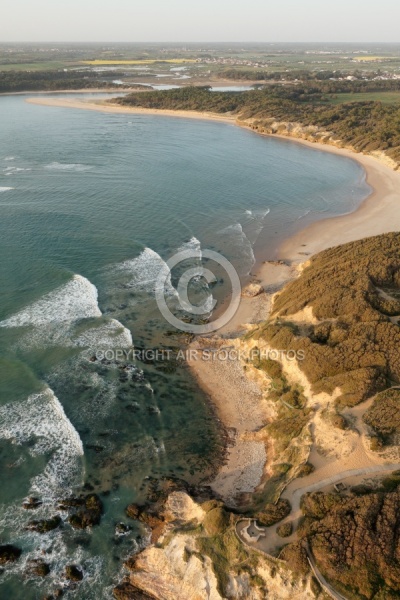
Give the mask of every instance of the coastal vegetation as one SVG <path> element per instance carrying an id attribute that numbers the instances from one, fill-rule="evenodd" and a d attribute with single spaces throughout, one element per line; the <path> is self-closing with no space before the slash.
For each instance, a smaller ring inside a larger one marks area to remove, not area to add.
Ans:
<path id="1" fill-rule="evenodd" d="M 155 109 L 205 111 L 234 116 L 241 123 L 249 126 L 262 133 L 274 133 L 289 134 L 294 124 L 299 128 L 309 128 L 301 134 L 307 139 L 349 147 L 363 153 L 382 152 L 398 167 L 400 163 L 400 107 L 397 103 L 387 104 L 377 101 L 370 101 L 332 104 L 326 96 L 355 91 L 361 92 L 368 91 L 368 84 L 362 81 L 359 86 L 354 87 L 352 82 L 327 82 L 302 83 L 298 85 L 275 85 L 244 92 L 213 92 L 207 86 L 158 91 L 137 94 L 133 93 L 121 98 L 116 98 L 111 102 L 124 106 L 141 107 Z M 372 92 L 383 92 L 399 90 L 399 81 L 373 82 Z"/>
<path id="2" fill-rule="evenodd" d="M 316 394 L 323 391 L 332 394 L 339 387 L 340 393 L 336 400 L 337 407 L 353 406 L 400 382 L 400 329 L 396 319 L 400 314 L 400 302 L 398 295 L 400 288 L 400 233 L 391 233 L 351 243 L 322 252 L 311 259 L 300 278 L 290 283 L 276 298 L 270 320 L 258 327 L 252 334 L 255 340 L 266 340 L 276 349 L 302 351 L 305 358 L 297 363 L 311 383 Z M 296 315 L 301 315 L 305 308 L 310 308 L 317 322 L 307 322 L 306 326 L 296 327 Z M 370 418 L 376 419 L 379 410 L 374 409 Z M 388 407 L 389 401 L 385 400 L 384 406 Z"/>
<path id="3" fill-rule="evenodd" d="M 397 444 L 400 427 L 398 413 L 400 373 L 399 328 L 400 306 L 400 233 L 389 233 L 328 249 L 311 258 L 304 266 L 300 276 L 275 296 L 270 319 L 247 332 L 243 343 L 269 346 L 281 350 L 303 351 L 304 359 L 297 361 L 297 367 L 306 375 L 314 395 L 324 391 L 336 406 L 322 410 L 321 415 L 332 428 L 358 435 L 348 408 L 367 400 L 371 400 L 362 417 L 371 440 L 370 451 L 382 451 L 388 446 Z M 350 600 L 394 599 L 400 595 L 400 562 L 397 549 L 400 524 L 397 514 L 400 495 L 400 473 L 395 471 L 378 483 L 364 482 L 347 490 L 345 486 L 328 492 L 318 491 L 303 496 L 301 506 L 304 515 L 297 530 L 298 539 L 281 549 L 280 558 L 287 560 L 294 571 L 304 575 L 308 572 L 307 552 L 315 559 L 318 569 L 334 589 Z M 272 389 L 272 401 L 280 405 L 290 386 L 286 362 L 276 366 L 273 361 L 257 361 L 257 355 L 253 366 L 262 371 L 273 381 L 278 380 L 283 384 Z M 268 427 L 274 448 L 290 429 L 286 416 L 278 410 Z M 277 535 L 283 538 L 292 534 L 292 521 L 286 520 L 276 528 Z M 308 391 L 296 413 L 304 414 L 304 426 L 313 419 L 313 411 L 306 415 Z M 263 521 L 261 508 L 254 516 L 260 524 L 269 526 L 286 517 L 285 511 L 278 512 L 281 519 Z M 298 468 L 296 476 L 313 473 L 313 466 L 305 461 L 303 474 Z M 273 504 L 277 512 L 284 498 Z M 273 484 L 273 475 L 266 483 L 266 489 Z M 300 432 L 293 431 L 294 440 Z"/>
<path id="4" fill-rule="evenodd" d="M 376 396 L 371 407 L 364 414 L 363 419 L 374 431 L 378 438 L 381 445 L 389 445 L 397 441 L 396 436 L 400 431 L 400 413 L 399 409 L 400 403 L 400 389 L 389 389 Z"/>
<path id="5" fill-rule="evenodd" d="M 400 500 L 398 481 L 394 490 L 389 492 L 381 490 L 359 496 L 353 495 L 342 497 L 340 495 L 317 492 L 303 498 L 302 509 L 305 516 L 299 531 L 300 537 L 307 542 L 321 572 L 337 590 L 350 600 L 367 599 L 391 600 L 400 596 L 400 563 L 398 553 L 398 542 L 400 523 L 398 515 L 398 507 Z"/>
<path id="6" fill-rule="evenodd" d="M 250 81 L 281 82 L 285 83 L 292 82 L 298 82 L 311 85 L 315 89 L 319 89 L 322 91 L 329 89 L 333 89 L 337 91 L 341 89 L 351 89 L 355 92 L 364 91 L 374 91 L 384 89 L 399 90 L 400 85 L 400 81 L 396 79 L 392 80 L 381 80 L 382 73 L 380 70 L 368 72 L 359 70 L 359 69 L 345 72 L 334 69 L 314 70 L 294 68 L 286 71 L 276 71 L 232 68 L 223 70 L 218 73 L 221 78 L 237 81 Z"/>
<path id="7" fill-rule="evenodd" d="M 111 82 L 112 77 L 118 77 L 121 75 L 117 72 L 107 72 L 107 82 L 104 77 L 95 72 L 74 70 L 22 71 L 10 70 L 8 71 L 0 71 L 0 93 L 9 93 L 25 91 L 54 91 L 68 89 L 72 90 L 76 89 L 111 88 L 115 89 L 115 84 Z M 127 85 L 126 87 L 140 88 L 145 86 L 133 85 Z"/>

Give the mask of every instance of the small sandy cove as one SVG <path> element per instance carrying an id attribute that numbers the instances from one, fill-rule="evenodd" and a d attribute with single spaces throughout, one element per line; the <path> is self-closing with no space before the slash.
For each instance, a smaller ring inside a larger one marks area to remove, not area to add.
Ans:
<path id="1" fill-rule="evenodd" d="M 215 335 L 195 342 L 192 348 L 238 348 L 239 336 L 253 324 L 266 319 L 269 315 L 273 294 L 301 271 L 301 264 L 314 254 L 326 248 L 374 235 L 400 230 L 400 174 L 376 158 L 321 144 L 292 139 L 293 143 L 299 143 L 320 150 L 327 151 L 356 160 L 364 167 L 372 193 L 355 212 L 345 215 L 316 222 L 284 242 L 276 251 L 278 259 L 283 261 L 262 263 L 262 256 L 257 258 L 260 265 L 253 278 L 263 289 L 262 293 L 254 297 L 244 297 L 236 315 L 231 322 Z M 236 498 L 254 491 L 268 476 L 268 444 L 257 439 L 256 433 L 270 419 L 269 405 L 262 385 L 246 376 L 242 363 L 238 360 L 196 360 L 189 363 L 194 374 L 215 405 L 220 418 L 230 434 L 231 443 L 228 449 L 227 460 L 211 485 L 228 503 L 234 504 Z M 304 483 L 311 484 L 326 477 L 338 476 L 343 471 L 359 466 L 366 468 L 381 461 L 365 449 L 365 436 L 355 439 L 331 439 L 331 433 L 316 420 L 313 424 L 315 441 L 330 440 L 333 453 L 336 447 L 344 451 L 341 458 L 335 453 L 329 457 L 318 455 L 312 450 L 312 461 L 318 469 Z M 125 107 L 107 104 L 101 101 L 60 98 L 35 97 L 26 100 L 31 103 L 49 106 L 75 108 L 112 113 L 128 113 L 185 118 L 205 119 L 235 124 L 235 118 L 205 112 L 161 110 Z M 300 484 L 295 479 L 286 492 L 290 497 Z M 295 379 L 304 377 L 298 368 Z M 302 381 L 305 389 L 309 388 L 307 381 Z M 366 409 L 360 406 L 354 412 Z"/>

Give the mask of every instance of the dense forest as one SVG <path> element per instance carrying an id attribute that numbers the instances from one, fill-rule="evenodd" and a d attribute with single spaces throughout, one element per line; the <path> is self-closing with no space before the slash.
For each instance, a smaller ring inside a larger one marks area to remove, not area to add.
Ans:
<path id="1" fill-rule="evenodd" d="M 390 85 L 398 83 L 396 88 L 390 87 L 386 89 L 399 89 L 400 80 L 383 80 L 378 79 L 384 74 L 379 70 L 373 71 L 363 71 L 359 70 L 344 72 L 336 70 L 323 70 L 319 71 L 303 69 L 296 69 L 280 71 L 274 71 L 247 69 L 232 68 L 223 70 L 218 73 L 218 77 L 231 80 L 256 81 L 295 82 L 293 81 L 312 82 L 317 82 L 331 81 L 338 83 L 356 84 L 368 87 L 371 83 L 373 88 L 376 82 Z M 351 76 L 351 80 L 346 79 Z"/>
<path id="2" fill-rule="evenodd" d="M 0 93 L 27 91 L 53 91 L 67 89 L 75 89 L 116 87 L 112 82 L 112 78 L 121 76 L 120 72 L 108 72 L 106 76 L 110 79 L 109 83 L 100 77 L 98 73 L 86 70 L 84 71 L 58 71 L 51 70 L 47 71 L 6 71 L 0 72 Z"/>
<path id="3" fill-rule="evenodd" d="M 240 120 L 250 120 L 256 129 L 268 132 L 271 121 L 298 123 L 303 126 L 315 126 L 329 134 L 344 145 L 349 146 L 360 152 L 383 151 L 400 166 L 400 106 L 395 104 L 384 104 L 378 101 L 355 102 L 335 105 L 326 101 L 320 87 L 313 82 L 312 85 L 281 86 L 275 85 L 245 92 L 213 92 L 207 87 L 188 87 L 164 91 L 156 91 L 138 94 L 134 93 L 112 101 L 123 105 L 162 109 L 206 111 L 232 114 Z"/>

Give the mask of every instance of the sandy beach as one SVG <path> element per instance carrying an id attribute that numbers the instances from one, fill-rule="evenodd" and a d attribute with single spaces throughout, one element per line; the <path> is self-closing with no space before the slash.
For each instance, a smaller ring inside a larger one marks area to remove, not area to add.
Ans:
<path id="1" fill-rule="evenodd" d="M 357 161 L 365 169 L 367 180 L 373 191 L 357 210 L 348 214 L 319 221 L 314 223 L 285 241 L 276 249 L 277 257 L 287 264 L 262 263 L 262 256 L 257 256 L 259 267 L 254 273 L 254 279 L 264 290 L 259 296 L 243 298 L 236 316 L 216 336 L 195 342 L 194 348 L 237 346 L 239 342 L 239 335 L 253 324 L 266 319 L 270 310 L 273 294 L 283 287 L 285 283 L 297 275 L 303 262 L 316 253 L 326 248 L 374 235 L 400 230 L 400 172 L 396 172 L 375 157 L 355 153 L 348 150 L 285 136 L 273 136 L 321 150 L 334 153 Z M 257 438 L 257 433 L 271 416 L 262 382 L 249 378 L 239 360 L 230 360 L 226 362 L 194 360 L 189 365 L 199 383 L 209 395 L 216 408 L 220 418 L 231 435 L 231 444 L 228 450 L 227 461 L 212 484 L 213 489 L 229 504 L 234 504 L 236 498 L 254 491 L 269 474 L 268 453 L 268 443 Z M 220 121 L 234 125 L 235 118 L 206 112 L 161 110 L 122 107 L 98 102 L 65 98 L 52 98 L 37 97 L 26 100 L 32 104 L 99 111 L 107 113 L 127 113 Z M 321 471 L 317 474 L 331 475 L 332 461 L 320 465 Z M 352 446 L 347 467 L 352 467 L 351 454 L 356 449 Z M 288 492 L 294 491 L 297 485 L 294 481 Z M 369 465 L 369 455 L 361 462 Z"/>
<path id="2" fill-rule="evenodd" d="M 28 98 L 26 101 L 31 104 L 68 108 L 75 108 L 102 112 L 107 113 L 135 114 L 144 115 L 155 115 L 180 118 L 203 119 L 208 120 L 228 122 L 235 125 L 235 118 L 208 112 L 186 111 L 179 111 L 159 109 L 149 109 L 137 107 L 133 108 L 129 108 L 106 103 L 101 100 L 95 102 L 91 99 L 87 100 L 83 100 L 71 98 L 48 98 L 37 97 L 33 98 Z"/>

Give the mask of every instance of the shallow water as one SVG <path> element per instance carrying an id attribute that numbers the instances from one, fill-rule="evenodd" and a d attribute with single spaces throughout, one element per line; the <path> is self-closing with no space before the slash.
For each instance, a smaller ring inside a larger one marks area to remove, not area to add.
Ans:
<path id="1" fill-rule="evenodd" d="M 254 246 L 263 245 L 273 258 L 278 240 L 316 219 L 353 210 L 368 193 L 363 170 L 353 161 L 288 142 L 265 138 L 224 123 L 84 111 L 25 104 L 24 97 L 0 97 L 0 436 L 1 479 L 0 506 L 1 541 L 15 543 L 25 550 L 20 561 L 0 575 L 0 598 L 38 598 L 60 581 L 66 564 L 80 563 L 86 575 L 79 589 L 67 592 L 66 598 L 111 598 L 112 583 L 117 579 L 122 560 L 143 540 L 144 532 L 132 521 L 132 531 L 124 538 L 115 537 L 115 523 L 126 520 L 124 509 L 129 502 L 145 500 L 148 477 L 176 476 L 196 482 L 209 475 L 215 455 L 221 455 L 222 440 L 206 400 L 183 365 L 131 361 L 126 371 L 113 362 L 89 361 L 99 349 L 140 347 L 181 346 L 186 340 L 171 333 L 171 327 L 163 320 L 154 300 L 155 279 L 166 268 L 165 261 L 178 250 L 191 249 L 195 266 L 200 264 L 203 249 L 215 249 L 228 258 L 244 279 L 254 264 Z M 29 519 L 55 514 L 54 500 L 79 492 L 86 482 L 100 494 L 106 510 L 101 525 L 90 532 L 75 532 L 67 525 L 44 536 L 24 529 Z M 20 578 L 28 559 L 44 555 L 53 570 L 44 581 Z M 23 499 L 30 493 L 41 497 L 45 504 L 33 514 L 21 507 Z M 213 293 L 220 299 L 230 292 L 222 274 Z M 174 298 L 174 278 L 169 282 L 171 302 Z"/>

